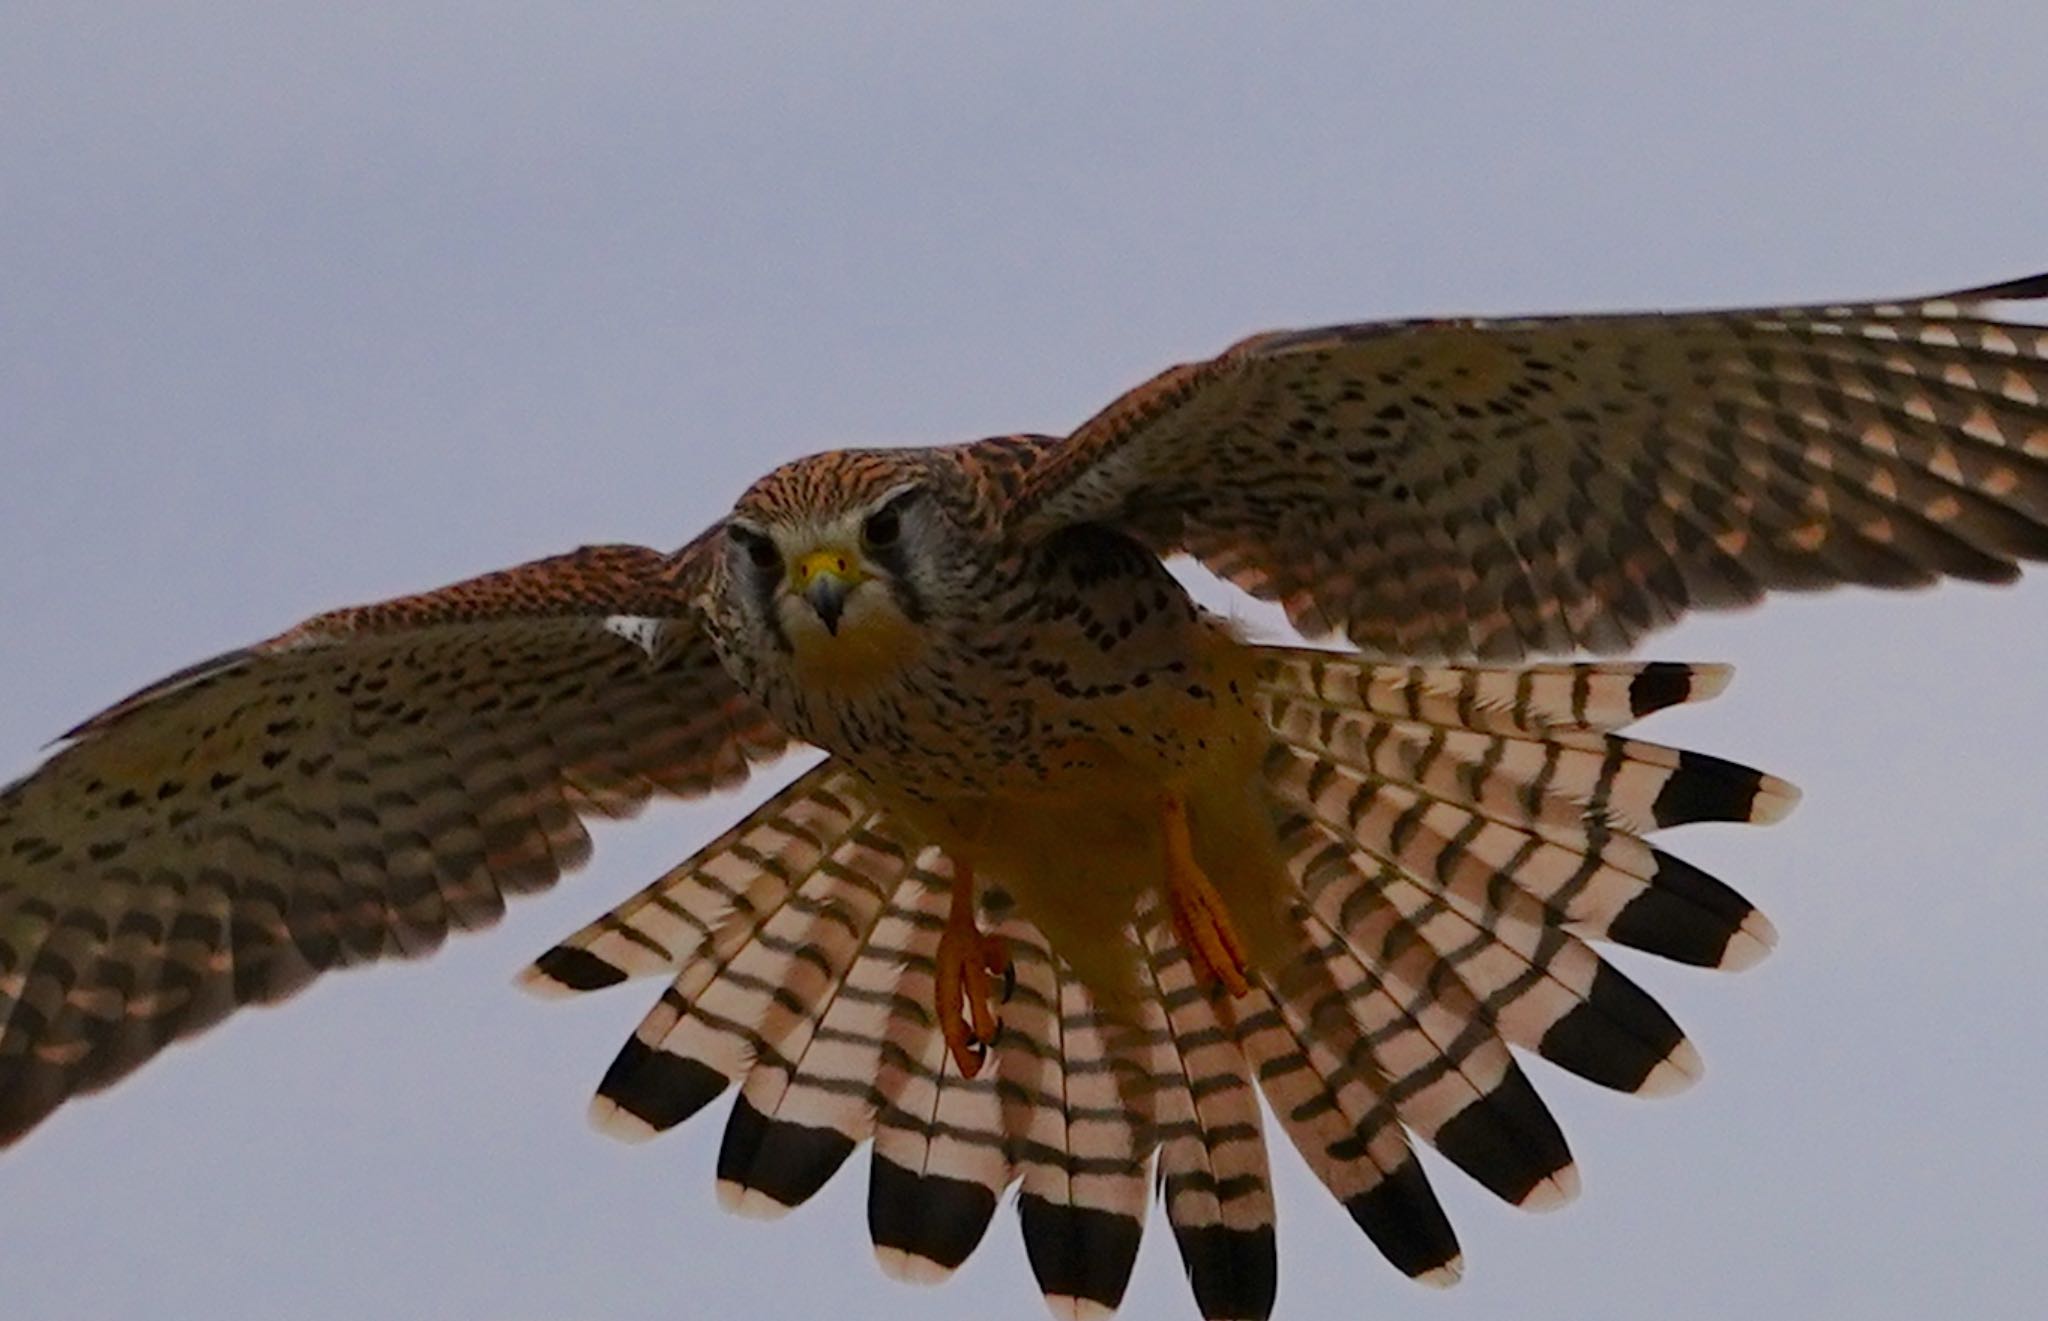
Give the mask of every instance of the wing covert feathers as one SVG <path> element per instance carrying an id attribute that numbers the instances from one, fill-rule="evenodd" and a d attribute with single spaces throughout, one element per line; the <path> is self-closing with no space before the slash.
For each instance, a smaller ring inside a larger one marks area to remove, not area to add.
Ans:
<path id="1" fill-rule="evenodd" d="M 1696 312 L 1371 322 L 1255 335 L 1207 361 L 1174 367 L 1118 398 L 1035 464 L 1019 483 L 1012 515 L 1030 537 L 1079 522 L 1119 526 L 1163 552 L 1188 552 L 1243 589 L 1280 603 L 1308 635 L 1338 632 L 1378 656 L 1511 659 L 1581 650 L 1614 653 L 1692 609 L 1744 605 L 1767 592 L 1854 583 L 1896 589 L 1952 577 L 1999 583 L 2048 553 L 2048 327 L 1999 320 L 2048 291 L 2037 277 L 1937 297 L 1876 303 Z"/>
<path id="2" fill-rule="evenodd" d="M 717 1166 L 720 1203 L 745 1215 L 779 1216 L 814 1194 L 863 1142 L 871 1142 L 868 1227 L 884 1271 L 914 1283 L 944 1280 L 979 1243 L 1011 1186 L 1028 1260 L 1058 1317 L 1106 1316 L 1122 1301 L 1152 1196 L 1158 1196 L 1204 1318 L 1265 1318 L 1277 1297 L 1275 1214 L 1261 1105 L 1390 1264 L 1427 1284 L 1455 1282 L 1462 1251 L 1411 1143 L 1420 1139 L 1507 1203 L 1538 1210 L 1570 1200 L 1579 1182 L 1565 1138 L 1518 1061 L 1517 1047 L 1613 1090 L 1661 1095 L 1698 1076 L 1699 1056 L 1656 1001 L 1601 959 L 1590 942 L 1609 939 L 1700 966 L 1741 968 L 1769 950 L 1770 925 L 1731 888 L 1644 842 L 1646 831 L 1695 820 L 1770 822 L 1797 801 L 1791 785 L 1736 764 L 1669 749 L 1614 732 L 1650 711 L 1718 694 L 1729 674 L 1718 666 L 1594 663 L 1523 668 L 1387 665 L 1306 649 L 1262 648 L 1256 699 L 1273 735 L 1265 773 L 1287 869 L 1294 954 L 1237 1001 L 1200 985 L 1157 900 L 1144 901 L 1127 933 L 1144 993 L 1135 1006 L 1104 1007 L 998 887 L 983 891 L 983 923 L 1004 941 L 1014 967 L 989 1068 L 960 1078 L 931 1018 L 932 972 L 950 884 L 944 855 L 918 846 L 857 777 L 828 760 L 701 852 L 537 960 L 526 979 L 538 990 L 584 991 L 654 971 L 672 979 L 599 1085 L 592 1113 L 606 1130 L 635 1139 L 672 1127 L 738 1083 Z"/>
<path id="3" fill-rule="evenodd" d="M 450 932 L 490 925 L 510 895 L 541 889 L 589 856 L 583 816 L 628 816 L 653 794 L 698 794 L 735 781 L 785 742 L 764 714 L 730 684 L 695 621 L 693 562 L 634 547 L 593 547 L 412 598 L 323 615 L 269 642 L 187 668 L 79 725 L 42 768 L 0 791 L 0 1145 L 19 1137 L 68 1096 L 108 1085 L 162 1048 L 247 1004 L 279 1001 L 328 968 L 432 952 Z M 611 626 L 624 614 L 646 624 L 633 639 Z"/>

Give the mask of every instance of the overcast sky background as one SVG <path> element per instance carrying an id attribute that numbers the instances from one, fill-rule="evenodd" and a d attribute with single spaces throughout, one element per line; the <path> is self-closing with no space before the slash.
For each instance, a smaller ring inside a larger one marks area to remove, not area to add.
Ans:
<path id="1" fill-rule="evenodd" d="M 1432 7 L 800 5 L 128 5 L 0 8 L 0 779 L 73 720 L 161 673 L 330 606 L 412 590 L 597 539 L 680 544 L 770 463 L 823 447 L 1067 429 L 1148 373 L 1261 328 L 1393 315 L 1727 304 L 1934 291 L 2048 268 L 2043 5 L 1813 5 Z M 1438 1162 L 1438 1186 L 1467 1246 L 1467 1280 L 1442 1296 L 1399 1279 L 1290 1155 L 1281 1156 L 1282 1317 L 2038 1317 L 2048 1288 L 2048 1031 L 2039 1008 L 2048 924 L 2048 831 L 2040 783 L 2048 584 L 1887 597 L 1847 592 L 1692 622 L 1653 641 L 1652 655 L 1738 663 L 1727 697 L 1647 725 L 1653 735 L 1767 766 L 1808 790 L 1802 810 L 1769 832 L 1705 827 L 1664 840 L 1758 900 L 1782 929 L 1780 952 L 1746 975 L 1622 960 L 1694 1033 L 1709 1071 L 1680 1099 L 1635 1102 L 1532 1063 L 1583 1164 L 1581 1200 L 1543 1218 L 1506 1209 Z M 584 1100 L 657 986 L 544 1005 L 509 988 L 522 962 L 704 841 L 780 779 L 600 832 L 595 866 L 429 962 L 328 978 L 285 1009 L 240 1016 L 0 1156 L 0 1311 L 11 1317 L 1041 1317 L 1010 1210 L 952 1285 L 918 1292 L 883 1278 L 866 1246 L 864 1152 L 810 1206 L 772 1226 L 726 1217 L 710 1191 L 720 1116 L 631 1148 L 586 1127 Z M 1163 1218 L 1155 1216 L 1125 1310 L 1136 1317 L 1193 1315 Z"/>

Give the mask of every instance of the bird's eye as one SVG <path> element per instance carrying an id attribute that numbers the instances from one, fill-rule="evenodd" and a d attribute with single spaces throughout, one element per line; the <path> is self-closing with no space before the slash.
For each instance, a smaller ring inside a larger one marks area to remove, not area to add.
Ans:
<path id="1" fill-rule="evenodd" d="M 901 518 L 893 503 L 871 513 L 862 525 L 862 539 L 869 548 L 880 548 L 892 545 L 899 539 L 901 532 Z"/>
<path id="2" fill-rule="evenodd" d="M 780 565 L 781 559 L 779 552 L 771 539 L 751 529 L 736 525 L 728 525 L 728 537 L 745 552 L 751 564 L 757 569 L 765 572 L 774 570 Z"/>
<path id="3" fill-rule="evenodd" d="M 902 531 L 902 510 L 922 495 L 922 489 L 910 487 L 898 491 L 883 504 L 868 515 L 862 526 L 861 533 L 864 545 L 871 549 L 887 548 L 899 541 Z"/>

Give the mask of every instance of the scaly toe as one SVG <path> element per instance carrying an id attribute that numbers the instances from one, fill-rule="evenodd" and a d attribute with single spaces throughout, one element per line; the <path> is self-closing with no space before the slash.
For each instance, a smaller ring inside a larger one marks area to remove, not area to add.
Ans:
<path id="1" fill-rule="evenodd" d="M 979 1072 L 997 1035 L 999 1025 L 991 1005 L 994 990 L 992 975 L 1000 972 L 1005 978 L 1005 999 L 1014 981 L 1014 973 L 1002 941 L 973 930 L 949 930 L 940 942 L 935 968 L 935 1010 L 948 1051 L 963 1077 L 973 1078 Z"/>

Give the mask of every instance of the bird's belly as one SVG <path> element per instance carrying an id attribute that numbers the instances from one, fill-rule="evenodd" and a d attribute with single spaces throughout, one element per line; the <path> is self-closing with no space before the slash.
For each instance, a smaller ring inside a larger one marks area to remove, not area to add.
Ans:
<path id="1" fill-rule="evenodd" d="M 1185 804 L 1195 856 L 1238 915 L 1257 952 L 1277 947 L 1274 898 L 1282 889 L 1283 869 L 1261 767 L 1271 735 L 1250 703 L 1250 651 L 1218 627 L 1169 684 L 1158 683 L 1047 704 L 1038 710 L 1035 738 L 991 758 L 985 790 L 902 804 L 902 813 L 930 839 L 1016 899 L 1020 912 L 1044 932 L 1057 953 L 1106 1001 L 1124 1000 L 1137 993 L 1140 967 L 1127 932 L 1148 900 L 1163 900 L 1165 881 L 1164 807 L 1170 795 Z"/>
<path id="2" fill-rule="evenodd" d="M 1183 781 L 1203 778 L 1225 765 L 1256 770 L 1264 750 L 1267 731 L 1250 703 L 1254 672 L 1251 651 L 1216 622 L 1198 618 L 1176 633 L 1170 647 L 1154 646 L 1146 657 L 1098 656 L 1054 668 L 1058 661 L 1041 655 L 1029 677 L 1011 682 L 992 719 L 970 729 L 953 728 L 931 739 L 963 759 L 950 786 L 939 786 L 936 798 L 1053 811 L 1066 804 L 1085 814 L 1113 815 L 1128 804 L 1155 808 L 1161 795 Z"/>

